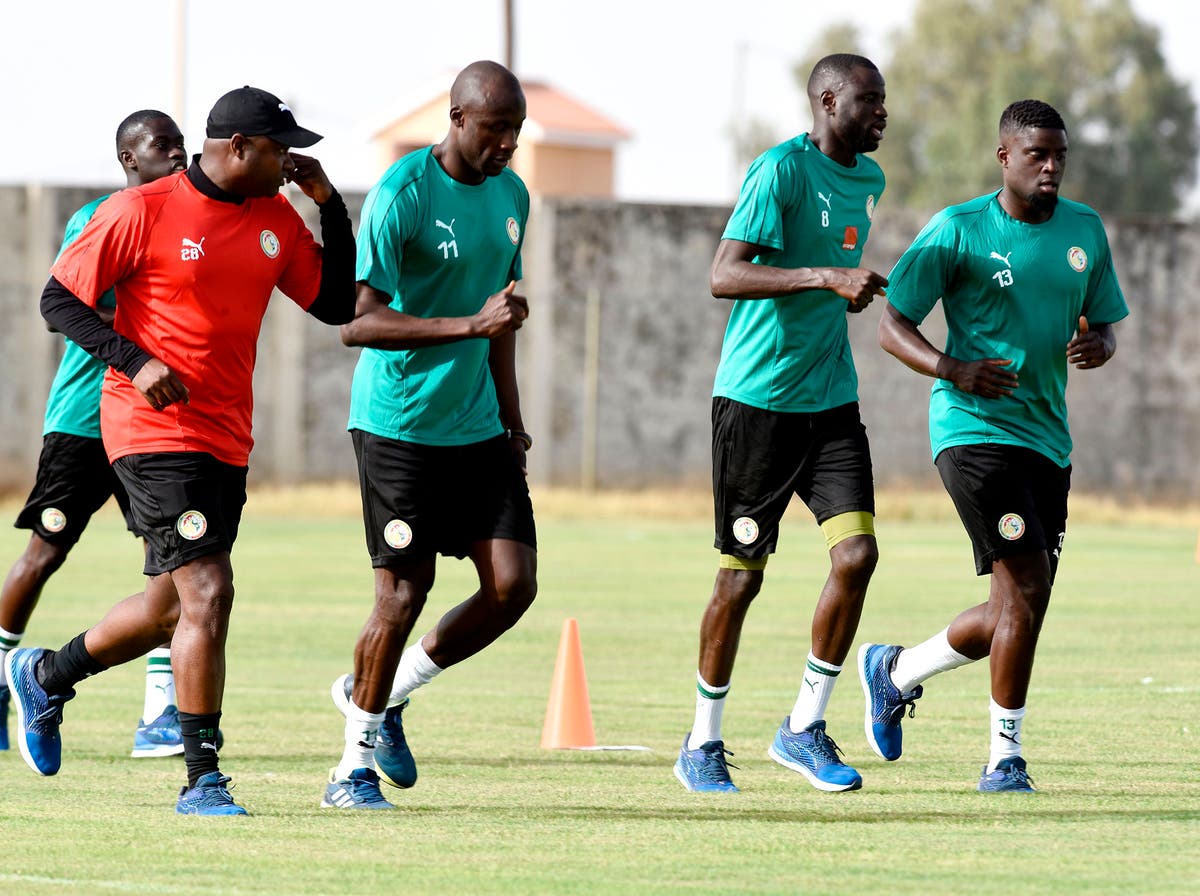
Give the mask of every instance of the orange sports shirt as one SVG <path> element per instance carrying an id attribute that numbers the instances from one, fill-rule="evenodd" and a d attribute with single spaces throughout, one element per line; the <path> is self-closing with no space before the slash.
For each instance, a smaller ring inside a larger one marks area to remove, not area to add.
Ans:
<path id="1" fill-rule="evenodd" d="M 319 292 L 322 250 L 300 217 L 284 196 L 246 199 L 239 203 L 218 200 L 201 193 L 184 172 L 114 194 L 102 205 L 82 233 L 53 266 L 51 273 L 64 287 L 93 307 L 108 288 L 115 288 L 117 299 L 115 330 L 173 369 L 189 391 L 189 400 L 156 412 L 124 374 L 108 369 L 101 400 L 101 430 L 110 461 L 129 454 L 171 452 L 207 452 L 226 464 L 246 466 L 252 445 L 252 378 L 261 323 L 274 287 L 307 311 Z"/>

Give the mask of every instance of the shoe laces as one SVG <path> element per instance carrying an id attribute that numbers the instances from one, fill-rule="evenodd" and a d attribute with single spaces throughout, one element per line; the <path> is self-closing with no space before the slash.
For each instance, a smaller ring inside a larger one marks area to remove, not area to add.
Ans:
<path id="1" fill-rule="evenodd" d="M 842 750 L 823 728 L 814 728 L 812 732 L 813 740 L 812 752 L 821 758 L 823 762 L 841 764 L 838 754 L 844 754 Z"/>
<path id="2" fill-rule="evenodd" d="M 46 708 L 31 719 L 28 728 L 36 729 L 49 725 L 59 726 L 63 721 L 63 705 L 75 695 L 73 689 L 68 695 L 54 694 L 47 694 L 46 703 Z"/>
<path id="3" fill-rule="evenodd" d="M 1010 764 L 1007 776 L 1012 780 L 1020 784 L 1033 786 L 1033 783 L 1026 769 L 1015 764 Z"/>
<path id="4" fill-rule="evenodd" d="M 915 715 L 915 701 L 920 698 L 923 692 L 923 687 L 919 685 L 910 692 L 898 692 L 898 697 L 894 706 L 889 710 L 888 721 L 893 724 L 899 723 L 904 718 L 906 709 L 908 718 L 912 719 Z"/>
<path id="5" fill-rule="evenodd" d="M 352 778 L 348 779 L 348 789 L 356 801 L 363 801 L 382 800 L 383 798 L 377 778 L 367 777 Z"/>
<path id="6" fill-rule="evenodd" d="M 724 781 L 729 779 L 728 768 L 740 769 L 740 767 L 728 762 L 725 757 L 734 755 L 733 751 L 727 750 L 723 745 L 718 749 L 704 752 L 705 760 L 700 767 L 701 777 L 711 781 Z"/>

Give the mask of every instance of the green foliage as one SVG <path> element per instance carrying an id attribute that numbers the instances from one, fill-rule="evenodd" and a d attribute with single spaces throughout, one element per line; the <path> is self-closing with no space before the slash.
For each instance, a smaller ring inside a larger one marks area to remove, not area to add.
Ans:
<path id="1" fill-rule="evenodd" d="M 1000 173 L 994 155 L 1000 113 L 1011 101 L 1040 98 L 1058 108 L 1068 125 L 1071 147 L 1063 193 L 1105 212 L 1168 214 L 1177 210 L 1194 180 L 1199 142 L 1196 104 L 1187 86 L 1166 68 L 1157 28 L 1138 19 L 1127 0 L 1011 0 L 1001 5 L 985 0 L 918 0 L 911 23 L 891 36 L 891 58 L 875 58 L 887 81 L 889 121 L 884 141 L 875 155 L 888 177 L 887 204 L 932 210 L 1000 188 Z M 812 65 L 829 52 L 862 52 L 858 30 L 841 23 L 821 32 L 792 70 L 802 103 Z M 734 134 L 737 155 L 743 165 L 783 138 L 769 123 L 753 118 Z"/>
<path id="2" fill-rule="evenodd" d="M 1128 0 L 1012 0 L 1000 6 L 985 0 L 919 0 L 910 27 L 895 36 L 893 57 L 881 64 L 888 84 L 889 127 L 877 157 L 888 177 L 888 203 L 933 209 L 999 188 L 1000 176 L 994 156 L 1000 112 L 1012 101 L 1037 97 L 1057 107 L 1067 122 L 1072 145 L 1063 192 L 1103 211 L 1163 214 L 1175 211 L 1193 179 L 1197 147 L 1196 106 L 1186 86 L 1166 70 L 1158 30 L 1135 17 Z"/>
<path id="3" fill-rule="evenodd" d="M 778 553 L 747 621 L 724 728 L 743 793 L 728 798 L 685 793 L 670 769 L 692 716 L 698 623 L 717 565 L 708 519 L 665 521 L 641 511 L 564 519 L 539 513 L 541 593 L 526 618 L 494 645 L 417 693 L 404 721 L 422 776 L 412 791 L 386 790 L 399 811 L 348 814 L 317 808 L 325 776 L 341 750 L 342 720 L 330 704 L 327 685 L 350 663 L 352 645 L 372 602 L 372 578 L 356 514 L 329 516 L 326 509 L 264 512 L 253 494 L 234 557 L 239 589 L 230 632 L 222 762 L 250 819 L 182 819 L 171 812 L 184 771 L 179 759 L 133 760 L 127 754 L 142 701 L 143 664 L 135 661 L 84 682 L 65 710 L 63 772 L 39 779 L 15 751 L 0 754 L 1 892 L 17 894 L 330 894 L 380 892 L 503 894 L 886 893 L 1160 894 L 1193 892 L 1200 875 L 1195 836 L 1200 796 L 1195 645 L 1200 638 L 1193 525 L 1073 523 L 1039 650 L 1026 727 L 1027 752 L 1038 795 L 979 796 L 973 789 L 986 754 L 987 668 L 980 663 L 934 679 L 905 729 L 906 756 L 894 764 L 874 759 L 863 738 L 861 691 L 849 666 L 830 704 L 829 728 L 866 781 L 858 794 L 824 795 L 764 757 L 770 738 L 795 697 L 807 645 L 810 616 L 829 565 L 820 534 L 799 505 L 785 519 Z M 912 642 L 935 631 L 984 589 L 957 521 L 904 521 L 880 514 L 881 559 L 860 627 L 860 639 Z M 61 645 L 139 582 L 140 551 L 113 511 L 104 512 L 50 583 L 27 633 L 25 645 Z M 653 753 L 541 751 L 538 744 L 562 619 L 578 618 L 598 743 L 648 745 Z M 469 564 L 444 561 L 421 624 L 428 625 L 475 586 Z M 0 556 L 14 558 L 26 542 L 26 533 L 0 529 Z"/>

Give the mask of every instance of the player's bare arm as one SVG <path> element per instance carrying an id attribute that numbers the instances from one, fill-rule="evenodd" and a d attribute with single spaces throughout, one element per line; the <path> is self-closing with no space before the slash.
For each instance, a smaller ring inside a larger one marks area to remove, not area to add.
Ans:
<path id="1" fill-rule="evenodd" d="M 734 240 L 721 240 L 710 273 L 710 288 L 715 298 L 750 299 L 770 298 L 818 289 L 831 291 L 846 299 L 852 314 L 864 310 L 876 296 L 884 296 L 888 278 L 866 268 L 847 268 L 825 267 L 788 269 L 753 263 L 755 257 L 768 251 L 763 247 Z"/>
<path id="2" fill-rule="evenodd" d="M 527 474 L 525 428 L 521 412 L 515 362 L 516 346 L 516 334 L 513 330 L 493 338 L 490 343 L 488 364 L 495 386 L 501 421 L 506 430 L 515 434 L 510 439 L 510 446 L 522 470 Z"/>
<path id="3" fill-rule="evenodd" d="M 1081 316 L 1079 320 L 1079 328 L 1075 337 L 1068 343 L 1066 350 L 1068 361 L 1078 369 L 1093 369 L 1104 365 L 1115 353 L 1116 345 L 1115 331 L 1111 324 L 1089 325 L 1086 317 Z"/>
<path id="4" fill-rule="evenodd" d="M 355 319 L 341 327 L 342 342 L 349 346 L 364 346 L 388 350 L 412 349 L 474 338 L 489 339 L 519 329 L 528 313 L 528 303 L 525 297 L 515 293 L 515 280 L 499 292 L 489 297 L 479 312 L 469 317 L 441 318 L 425 318 L 405 314 L 390 308 L 390 297 L 362 281 L 358 285 Z"/>
<path id="5" fill-rule="evenodd" d="M 313 157 L 293 152 L 289 153 L 295 166 L 290 176 L 290 181 L 298 187 L 319 205 L 324 204 L 335 191 L 333 186 L 324 171 L 319 161 Z"/>
<path id="6" fill-rule="evenodd" d="M 965 361 L 954 358 L 936 349 L 923 335 L 915 323 L 904 316 L 889 303 L 882 314 L 879 326 L 879 342 L 881 347 L 912 369 L 922 374 L 951 382 L 962 391 L 982 397 L 993 398 L 1011 395 L 1018 385 L 1018 376 L 1006 369 L 1012 359 L 991 358 Z"/>

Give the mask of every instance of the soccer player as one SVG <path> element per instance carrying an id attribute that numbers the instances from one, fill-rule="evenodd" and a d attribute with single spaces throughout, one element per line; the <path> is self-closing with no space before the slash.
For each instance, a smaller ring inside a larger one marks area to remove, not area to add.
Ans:
<path id="1" fill-rule="evenodd" d="M 358 460 L 367 544 L 375 574 L 375 604 L 354 648 L 354 673 L 336 679 L 330 693 L 345 718 L 345 749 L 326 786 L 322 807 L 393 809 L 379 790 L 379 778 L 397 787 L 412 787 L 418 773 L 405 739 L 401 715 L 415 689 L 487 646 L 521 618 L 536 594 L 536 537 L 525 473 L 525 454 L 533 440 L 523 429 L 514 365 L 516 332 L 528 314 L 527 299 L 513 291 L 522 274 L 520 253 L 529 211 L 528 190 L 509 166 L 526 113 L 525 97 L 516 76 L 497 63 L 481 60 L 460 71 L 451 88 L 448 132 L 441 143 L 406 155 L 389 168 L 367 197 L 361 217 L 357 271 L 358 297 L 356 319 L 341 330 L 345 344 L 364 346 L 353 378 L 349 425 Z M 403 649 L 433 585 L 437 554 L 471 559 L 479 575 L 479 590 L 444 615 L 425 635 Z"/>
<path id="2" fill-rule="evenodd" d="M 832 567 L 813 615 L 810 646 L 797 700 L 776 734 L 768 755 L 824 792 L 859 789 L 860 775 L 838 758 L 838 747 L 826 731 L 824 712 L 857 628 L 866 590 L 878 556 L 873 524 L 874 500 L 870 452 L 857 401 L 857 378 L 848 339 L 847 314 L 861 312 L 887 284 L 885 277 L 858 266 L 885 180 L 879 166 L 865 155 L 878 147 L 886 124 L 884 79 L 870 59 L 840 53 L 820 59 L 807 82 L 814 128 L 766 152 L 751 165 L 712 264 L 712 295 L 734 299 L 715 382 L 712 415 L 716 546 L 721 553 L 714 589 L 701 623 L 695 719 L 674 767 L 677 779 L 691 791 L 736 791 L 727 768 L 721 723 L 744 617 L 762 586 L 767 560 L 776 547 L 779 522 L 793 494 L 803 499 L 823 529 Z"/>
<path id="3" fill-rule="evenodd" d="M 135 531 L 126 493 L 109 464 L 100 436 L 100 392 L 106 365 L 68 339 L 49 394 L 44 421 L 43 443 L 34 486 L 14 525 L 31 531 L 30 541 L 7 575 L 0 596 L 0 751 L 9 749 L 7 719 L 11 696 L 3 666 L 6 653 L 18 647 L 47 580 L 62 566 L 92 516 L 113 495 L 131 531 Z M 155 110 L 140 110 L 124 118 L 116 132 L 116 154 L 131 188 L 187 168 L 183 134 L 170 116 Z M 182 751 L 168 644 L 148 653 L 143 714 L 135 731 L 133 757 L 176 755 Z M 82 206 L 68 221 L 60 255 L 78 236 L 107 195 Z M 111 291 L 102 296 L 96 308 L 104 320 L 111 322 L 115 300 Z"/>
<path id="4" fill-rule="evenodd" d="M 996 155 L 1002 170 L 1002 189 L 943 210 L 933 217 L 892 270 L 890 294 L 879 328 L 880 345 L 915 371 L 934 378 L 928 417 L 935 464 L 972 541 L 977 575 L 991 575 L 988 601 L 963 611 L 942 631 L 915 647 L 865 643 L 858 652 L 859 673 L 866 698 L 865 731 L 873 750 L 886 761 L 902 754 L 901 720 L 923 693 L 922 682 L 934 675 L 989 656 L 991 689 L 989 758 L 977 786 L 980 792 L 1033 792 L 1022 749 L 1026 700 L 1036 647 L 1064 542 L 1071 471 L 1065 390 L 1069 364 L 1084 370 L 1103 366 L 1116 350 L 1113 324 L 1128 315 L 1100 217 L 1087 206 L 1058 196 L 1068 152 L 1068 133 L 1060 114 L 1044 102 L 1023 99 L 1003 110 Z M 940 298 L 948 329 L 945 351 L 936 350 L 917 329 Z"/>
<path id="5" fill-rule="evenodd" d="M 42 775 L 54 775 L 61 765 L 61 710 L 81 679 L 141 655 L 171 635 L 187 779 L 175 806 L 179 814 L 242 815 L 247 812 L 232 800 L 218 762 L 218 730 L 225 679 L 225 643 L 234 592 L 230 557 L 246 496 L 247 461 L 251 447 L 252 377 L 256 344 L 266 306 L 276 287 L 316 318 L 334 325 L 353 318 L 353 234 L 345 205 L 315 158 L 289 153 L 289 147 L 314 145 L 321 136 L 298 126 L 289 107 L 267 91 L 246 86 L 221 96 L 209 115 L 203 151 L 183 173 L 113 195 L 55 265 L 42 298 L 43 314 L 54 326 L 109 365 L 101 403 L 102 434 L 107 453 L 129 496 L 135 523 L 148 542 L 145 592 L 117 604 L 100 622 L 57 651 L 19 647 L 5 660 L 17 710 L 19 743 L 26 762 Z M 320 207 L 323 249 L 279 190 L 290 179 Z M 103 292 L 115 287 L 118 304 L 113 329 L 104 325 L 93 309 Z"/>

